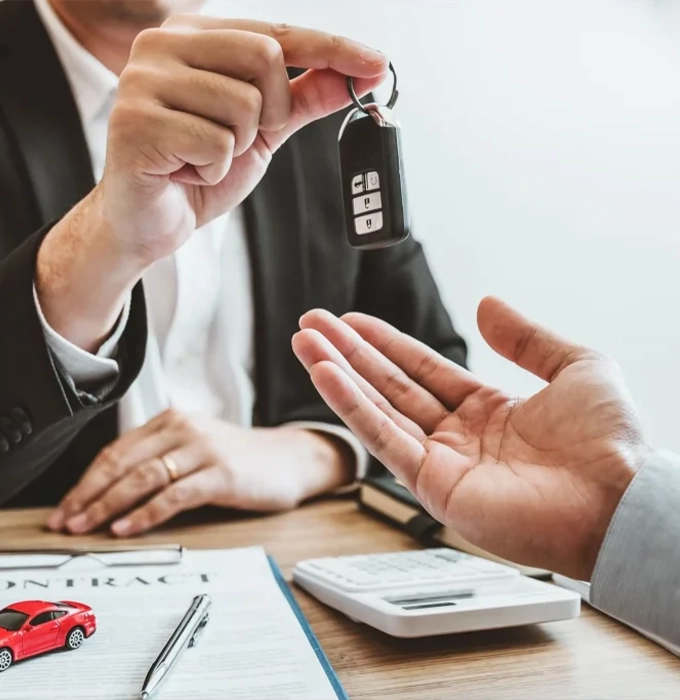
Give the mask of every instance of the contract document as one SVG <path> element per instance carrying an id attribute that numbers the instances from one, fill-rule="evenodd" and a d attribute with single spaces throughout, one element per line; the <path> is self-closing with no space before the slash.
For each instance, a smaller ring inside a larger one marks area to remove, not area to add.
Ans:
<path id="1" fill-rule="evenodd" d="M 209 621 L 196 645 L 185 650 L 152 700 L 311 700 L 332 700 L 347 698 L 273 562 L 260 547 L 230 550 L 185 551 L 179 563 L 108 566 L 93 557 L 79 557 L 57 569 L 21 568 L 0 570 L 0 609 L 22 600 L 77 601 L 91 606 L 97 618 L 97 631 L 74 651 L 61 650 L 19 661 L 0 675 L 0 699 L 5 700 L 128 700 L 138 698 L 146 674 L 195 596 L 206 592 L 212 599 Z"/>

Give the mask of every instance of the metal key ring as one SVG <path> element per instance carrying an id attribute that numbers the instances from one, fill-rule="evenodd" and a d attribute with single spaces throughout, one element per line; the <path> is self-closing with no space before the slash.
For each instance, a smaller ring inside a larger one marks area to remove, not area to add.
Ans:
<path id="1" fill-rule="evenodd" d="M 359 101 L 354 88 L 354 78 L 350 77 L 347 77 L 347 85 L 350 96 L 355 107 L 366 113 L 369 113 L 365 106 Z M 388 68 L 392 73 L 394 77 L 394 81 L 393 90 L 390 99 L 386 105 L 389 109 L 393 108 L 397 101 L 399 94 L 397 87 L 397 73 L 391 61 Z"/>

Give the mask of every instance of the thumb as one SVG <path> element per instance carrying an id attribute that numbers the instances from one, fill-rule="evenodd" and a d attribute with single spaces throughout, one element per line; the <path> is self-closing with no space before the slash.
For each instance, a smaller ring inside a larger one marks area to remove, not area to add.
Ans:
<path id="1" fill-rule="evenodd" d="M 589 350 L 561 338 L 547 329 L 528 319 L 503 302 L 493 297 L 486 297 L 479 305 L 477 318 L 480 331 L 487 344 L 500 355 L 547 382 L 553 381 L 561 371 L 574 362 L 590 354 Z"/>
<path id="2" fill-rule="evenodd" d="M 267 142 L 273 153 L 289 138 L 300 129 L 312 122 L 321 119 L 350 105 L 351 101 L 345 76 L 331 69 L 315 70 L 311 69 L 291 82 L 292 101 L 291 116 L 287 124 L 280 130 L 265 134 Z M 386 77 L 382 74 L 372 78 L 355 78 L 354 85 L 356 93 L 360 97 L 365 95 L 380 85 Z"/>

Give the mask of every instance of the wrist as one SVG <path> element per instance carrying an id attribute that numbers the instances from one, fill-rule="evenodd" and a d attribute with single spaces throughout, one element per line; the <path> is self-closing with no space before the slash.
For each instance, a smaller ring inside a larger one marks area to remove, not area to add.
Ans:
<path id="1" fill-rule="evenodd" d="M 635 476 L 643 467 L 653 452 L 648 445 L 641 443 L 618 451 L 600 471 L 607 477 L 601 485 L 601 491 L 600 506 L 596 525 L 592 528 L 582 550 L 582 556 L 578 566 L 577 578 L 586 581 L 590 581 L 596 562 L 617 509 Z"/>
<path id="2" fill-rule="evenodd" d="M 96 188 L 64 217 L 46 236 L 38 252 L 36 264 L 36 287 L 42 311 L 48 324 L 60 335 L 88 352 L 96 351 L 112 330 L 134 285 L 141 279 L 146 266 L 141 260 L 121 249 L 103 216 L 100 190 Z"/>
<path id="3" fill-rule="evenodd" d="M 286 427 L 277 428 L 295 439 L 296 450 L 295 461 L 300 473 L 298 475 L 301 491 L 299 500 L 303 501 L 335 490 L 352 483 L 356 476 L 356 460 L 353 450 L 342 439 L 330 434 L 306 428 Z"/>

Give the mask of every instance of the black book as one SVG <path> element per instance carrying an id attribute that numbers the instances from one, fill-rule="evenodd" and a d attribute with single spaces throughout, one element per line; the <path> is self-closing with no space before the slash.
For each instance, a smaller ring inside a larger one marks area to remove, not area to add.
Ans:
<path id="1" fill-rule="evenodd" d="M 547 578 L 552 574 L 547 571 L 513 563 L 491 554 L 469 543 L 452 529 L 442 525 L 428 514 L 411 493 L 392 474 L 386 473 L 367 477 L 362 483 L 359 494 L 359 501 L 364 510 L 377 515 L 391 524 L 396 524 L 422 543 L 427 546 L 443 545 L 516 568 L 524 575 L 540 578 Z"/>

